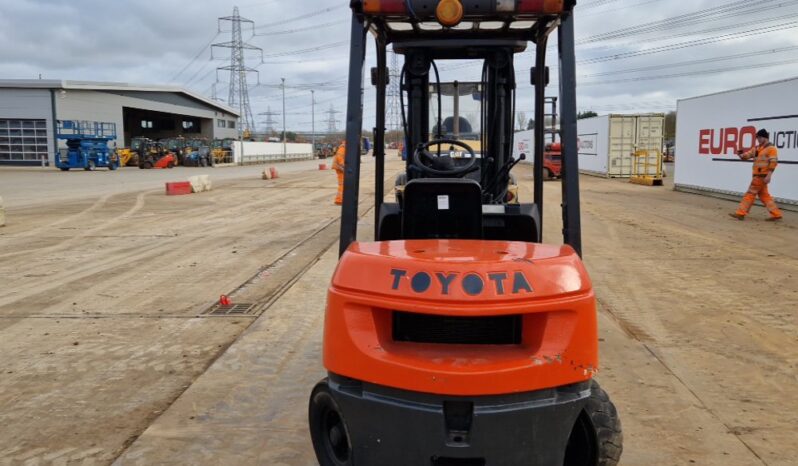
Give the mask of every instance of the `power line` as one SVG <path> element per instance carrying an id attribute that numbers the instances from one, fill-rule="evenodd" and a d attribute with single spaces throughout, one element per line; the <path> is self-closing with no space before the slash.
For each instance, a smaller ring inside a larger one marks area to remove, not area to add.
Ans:
<path id="1" fill-rule="evenodd" d="M 348 40 L 325 44 L 313 47 L 308 48 L 289 51 L 273 53 L 267 54 L 263 56 L 266 58 L 272 58 L 288 56 L 295 55 L 300 55 L 304 54 L 338 47 L 349 44 Z"/>
<path id="2" fill-rule="evenodd" d="M 635 68 L 588 74 L 578 76 L 581 78 L 589 78 L 629 73 L 658 70 L 663 69 L 709 63 L 744 58 L 758 57 L 759 56 L 786 52 L 789 51 L 798 50 L 798 46 L 786 47 L 748 52 L 730 55 L 693 60 Z"/>
<path id="3" fill-rule="evenodd" d="M 766 5 L 779 0 L 760 0 L 754 1 L 742 0 L 719 7 L 701 10 L 660 20 L 591 36 L 580 38 L 574 42 L 578 45 L 609 40 L 665 30 L 670 30 L 676 27 L 684 27 L 697 23 L 701 23 L 756 13 L 789 5 L 796 5 L 796 1 L 784 1 L 775 5 Z"/>
<path id="4" fill-rule="evenodd" d="M 173 82 L 194 63 L 204 52 L 209 47 L 210 47 L 214 40 L 220 35 L 218 31 L 208 42 L 207 44 L 203 46 L 200 50 L 182 69 L 169 80 L 170 83 Z"/>
<path id="5" fill-rule="evenodd" d="M 187 80 L 184 85 L 188 87 L 195 83 L 198 83 L 203 81 L 212 73 L 217 70 L 216 69 L 211 61 L 209 61 L 201 67 L 197 69 L 197 70 L 192 76 L 192 77 Z M 201 72 L 206 70 L 208 71 L 197 79 L 197 77 Z M 209 64 L 211 65 L 211 69 L 207 69 Z"/>
<path id="6" fill-rule="evenodd" d="M 265 29 L 271 27 L 282 25 L 288 23 L 297 21 L 321 15 L 337 10 L 344 8 L 348 8 L 349 4 L 343 3 L 333 7 L 329 7 L 321 10 L 310 13 L 305 14 L 290 18 L 275 22 L 262 25 L 255 28 L 256 29 Z"/>
<path id="7" fill-rule="evenodd" d="M 581 11 L 586 9 L 590 9 L 603 6 L 617 1 L 619 0 L 595 0 L 595 1 L 583 3 L 579 4 L 579 10 Z"/>
<path id="8" fill-rule="evenodd" d="M 795 23 L 783 23 L 778 25 L 762 27 L 755 29 L 746 29 L 740 32 L 727 34 L 711 38 L 695 39 L 677 44 L 672 44 L 665 46 L 646 49 L 634 52 L 630 52 L 591 59 L 579 60 L 579 64 L 588 65 L 606 61 L 679 49 L 689 46 L 693 46 L 719 42 L 780 30 L 793 28 Z M 730 27 L 719 27 L 664 36 L 647 40 L 647 42 L 653 42 L 681 37 L 727 30 Z M 478 61 L 440 68 L 444 71 L 450 71 L 480 65 L 482 63 Z M 576 40 L 582 44 L 597 42 L 622 37 L 618 35 L 607 39 L 592 39 L 598 36 L 593 36 Z M 760 20 L 759 23 L 764 23 L 787 19 L 797 15 L 781 16 Z M 766 9 L 771 9 L 783 7 L 785 3 L 798 4 L 798 0 L 789 2 L 783 2 Z M 759 0 L 757 4 L 763 2 L 769 3 L 777 0 Z M 735 28 L 747 27 L 746 23 L 733 26 Z M 744 2 L 733 2 L 734 7 Z M 631 35 L 650 31 L 638 31 Z M 664 21 L 684 16 L 684 15 L 663 20 Z M 745 9 L 742 14 L 750 14 Z M 605 34 L 614 34 L 620 30 Z M 556 48 L 556 44 L 549 46 Z"/>
<path id="9" fill-rule="evenodd" d="M 614 12 L 625 10 L 661 1 L 663 0 L 645 0 L 643 2 L 612 9 L 606 10 L 602 10 L 586 13 L 582 13 L 584 7 L 580 6 L 577 9 L 578 13 L 578 17 L 581 18 L 601 15 Z M 605 6 L 603 4 L 596 6 Z"/>
<path id="10" fill-rule="evenodd" d="M 723 42 L 733 39 L 758 35 L 794 28 L 798 26 L 798 22 L 794 21 L 777 25 L 751 29 L 737 33 L 725 34 L 713 37 L 682 42 L 673 44 L 610 55 L 581 60 L 577 61 L 577 64 L 593 64 L 602 62 L 611 61 L 675 50 L 714 43 Z"/>
<path id="11" fill-rule="evenodd" d="M 255 33 L 254 37 L 269 36 L 289 34 L 311 30 L 316 30 L 334 25 L 346 23 L 346 20 L 340 20 L 321 24 L 298 28 L 286 30 L 273 31 L 269 32 L 261 33 Z"/>
<path id="12" fill-rule="evenodd" d="M 664 75 L 645 76 L 628 78 L 613 80 L 606 80 L 587 82 L 581 82 L 579 86 L 591 86 L 622 83 L 654 80 L 667 79 L 692 76 L 702 76 L 711 74 L 715 74 L 732 71 L 762 68 L 780 66 L 791 64 L 798 63 L 798 59 L 792 60 L 783 60 L 757 64 L 746 64 L 737 66 L 727 67 L 717 69 L 693 71 Z"/>

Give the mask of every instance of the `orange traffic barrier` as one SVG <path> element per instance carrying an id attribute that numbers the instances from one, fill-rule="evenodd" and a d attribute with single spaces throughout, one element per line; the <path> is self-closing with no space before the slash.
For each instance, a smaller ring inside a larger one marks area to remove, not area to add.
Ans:
<path id="1" fill-rule="evenodd" d="M 191 183 L 186 181 L 187 182 L 167 182 L 165 186 L 166 190 L 166 195 L 184 195 L 192 193 L 192 188 Z"/>

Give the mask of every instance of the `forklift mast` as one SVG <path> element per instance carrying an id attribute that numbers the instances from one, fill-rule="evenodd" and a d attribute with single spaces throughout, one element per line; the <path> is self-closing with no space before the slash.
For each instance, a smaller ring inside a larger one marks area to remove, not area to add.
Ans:
<path id="1" fill-rule="evenodd" d="M 563 242 L 571 246 L 581 255 L 581 235 L 576 122 L 574 34 L 573 10 L 576 0 L 511 0 L 500 2 L 489 0 L 473 0 L 463 3 L 464 12 L 463 21 L 482 21 L 503 22 L 501 29 L 486 31 L 483 38 L 475 27 L 470 30 L 449 29 L 427 30 L 425 20 L 433 20 L 438 0 L 351 0 L 352 11 L 346 122 L 346 158 L 339 255 L 356 239 L 360 174 L 360 144 L 363 121 L 363 82 L 367 33 L 373 33 L 378 64 L 372 72 L 376 89 L 376 122 L 374 134 L 374 153 L 376 166 L 375 205 L 375 224 L 379 224 L 380 208 L 384 199 L 385 113 L 387 77 L 387 45 L 392 44 L 395 52 L 405 54 L 405 64 L 402 73 L 401 96 L 407 96 L 406 135 L 409 168 L 413 149 L 430 139 L 429 89 L 431 68 L 437 75 L 434 59 L 484 58 L 483 78 L 486 124 L 483 128 L 483 156 L 480 162 L 482 185 L 494 178 L 512 152 L 513 114 L 512 96 L 516 88 L 513 57 L 531 42 L 535 44 L 535 65 L 531 70 L 531 80 L 535 93 L 535 121 L 545 121 L 546 88 L 549 76 L 546 60 L 547 38 L 556 30 L 558 37 L 559 94 L 562 153 L 562 200 Z M 541 232 L 543 213 L 543 166 L 545 143 L 544 124 L 535 124 L 534 199 L 538 212 Z M 399 22 L 412 24 L 412 30 L 391 27 Z M 408 180 L 414 176 L 408 169 Z"/>

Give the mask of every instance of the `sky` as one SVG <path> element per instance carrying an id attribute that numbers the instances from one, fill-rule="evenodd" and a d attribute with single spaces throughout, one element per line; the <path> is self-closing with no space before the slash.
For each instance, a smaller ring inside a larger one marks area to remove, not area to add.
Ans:
<path id="1" fill-rule="evenodd" d="M 331 105 L 340 130 L 344 120 L 350 13 L 347 0 L 277 0 L 232 2 L 228 0 L 69 0 L 0 0 L 0 79 L 38 78 L 178 85 L 207 96 L 228 99 L 229 71 L 215 71 L 216 67 L 230 65 L 229 49 L 209 45 L 230 41 L 230 23 L 217 18 L 231 15 L 237 5 L 241 16 L 255 22 L 243 24 L 243 40 L 264 52 L 247 51 L 246 64 L 259 72 L 247 75 L 256 128 L 264 129 L 268 117 L 260 113 L 274 112 L 275 127 L 282 127 L 281 77 L 286 79 L 286 125 L 289 130 L 310 131 L 313 121 L 318 132 L 327 129 Z M 798 76 L 798 0 L 581 0 L 576 8 L 578 109 L 603 113 L 660 112 L 675 110 L 676 100 Z M 531 48 L 515 57 L 518 82 L 517 111 L 532 117 L 533 101 L 528 75 L 534 58 Z M 441 63 L 442 81 L 478 79 L 481 66 L 473 63 Z M 374 126 L 374 91 L 367 81 L 364 110 L 364 128 Z M 552 67 L 552 83 L 547 94 L 557 95 L 556 40 L 553 36 L 548 58 Z M 369 67 L 376 62 L 372 46 L 367 53 Z M 312 111 L 310 88 L 315 90 L 315 115 Z"/>

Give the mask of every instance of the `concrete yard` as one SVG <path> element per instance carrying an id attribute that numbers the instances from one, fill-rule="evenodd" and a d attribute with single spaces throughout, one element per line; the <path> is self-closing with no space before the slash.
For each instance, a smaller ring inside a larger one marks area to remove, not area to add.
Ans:
<path id="1" fill-rule="evenodd" d="M 336 263 L 339 208 L 332 204 L 336 183 L 333 171 L 317 171 L 318 161 L 278 164 L 280 179 L 260 180 L 261 167 L 65 173 L 38 169 L 0 169 L 0 194 L 6 203 L 7 223 L 0 236 L 0 464 L 224 464 L 315 465 L 307 431 L 307 399 L 313 384 L 325 375 L 319 356 L 326 286 Z M 619 181 L 582 176 L 583 251 L 598 297 L 602 365 L 598 379 L 618 406 L 624 430 L 624 465 L 793 465 L 791 446 L 798 444 L 798 312 L 798 213 L 786 212 L 782 223 L 768 223 L 760 205 L 745 223 L 728 218 L 734 202 Z M 187 196 L 164 197 L 163 181 L 209 172 L 214 180 L 214 191 Z M 560 243 L 560 182 L 548 182 L 544 227 L 546 241 Z M 372 232 L 373 160 L 364 156 L 360 233 L 367 240 Z M 230 294 L 235 303 L 253 303 L 249 314 L 221 316 L 204 314 L 222 294 Z M 531 168 L 516 168 L 524 199 L 531 199 Z M 393 158 L 385 171 L 389 187 L 402 165 Z"/>

